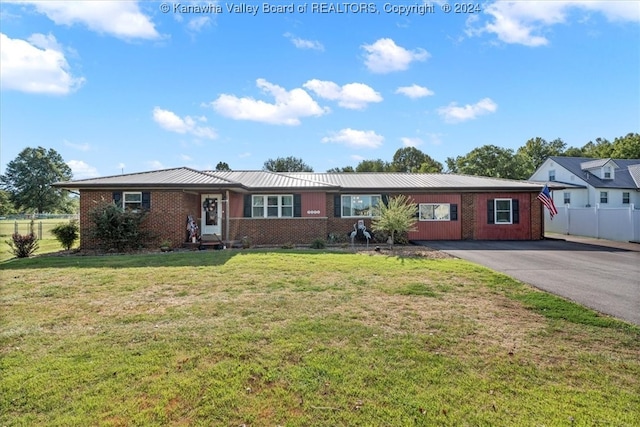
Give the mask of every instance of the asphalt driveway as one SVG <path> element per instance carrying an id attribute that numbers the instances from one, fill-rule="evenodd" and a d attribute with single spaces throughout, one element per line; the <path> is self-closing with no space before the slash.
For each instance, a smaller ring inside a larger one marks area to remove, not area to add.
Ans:
<path id="1" fill-rule="evenodd" d="M 554 294 L 562 296 L 603 313 L 611 315 L 640 326 L 640 244 L 635 244 L 639 249 L 634 250 L 633 244 L 620 244 L 629 248 L 562 240 L 542 240 L 540 241 L 423 241 L 415 243 L 446 252 L 456 257 L 477 263 Z"/>

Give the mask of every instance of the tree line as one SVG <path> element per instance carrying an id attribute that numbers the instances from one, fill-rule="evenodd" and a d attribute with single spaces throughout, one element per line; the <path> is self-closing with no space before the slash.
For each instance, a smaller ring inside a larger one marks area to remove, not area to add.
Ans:
<path id="1" fill-rule="evenodd" d="M 489 145 L 479 147 L 462 156 L 448 157 L 444 165 L 415 147 L 406 147 L 398 149 L 390 160 L 377 159 L 360 161 L 358 165 L 332 168 L 326 172 L 354 173 L 365 172 L 448 173 L 453 173 L 511 179 L 528 179 L 533 173 L 549 156 L 562 156 L 599 158 L 640 159 L 640 133 L 629 133 L 611 141 L 601 138 L 589 142 L 580 148 L 570 147 L 559 138 L 549 141 L 539 137 L 532 138 L 516 150 Z M 65 190 L 52 187 L 53 182 L 72 180 L 72 170 L 55 150 L 38 147 L 23 149 L 16 158 L 7 164 L 5 174 L 0 175 L 0 216 L 19 212 L 38 213 L 72 213 L 78 211 L 78 200 Z M 313 168 L 299 158 L 291 156 L 265 160 L 262 170 L 278 172 L 313 172 Z M 216 165 L 216 171 L 231 171 L 228 163 L 221 161 Z"/>

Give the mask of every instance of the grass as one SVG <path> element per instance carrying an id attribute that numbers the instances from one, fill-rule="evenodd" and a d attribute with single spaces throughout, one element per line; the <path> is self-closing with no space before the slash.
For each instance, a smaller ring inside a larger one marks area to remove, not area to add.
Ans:
<path id="1" fill-rule="evenodd" d="M 59 224 L 68 222 L 70 220 L 62 219 L 38 219 L 34 221 L 34 232 L 41 237 L 38 241 L 39 247 L 35 254 L 38 255 L 61 251 L 62 247 L 50 231 Z M 0 262 L 7 261 L 15 256 L 10 252 L 10 249 L 6 241 L 10 240 L 11 236 L 15 231 L 15 224 L 17 221 L 19 234 L 28 234 L 30 230 L 30 220 L 0 220 Z M 79 247 L 79 241 L 74 246 Z M 38 224 L 42 224 L 41 228 Z M 43 234 L 40 236 L 40 231 Z"/>
<path id="2" fill-rule="evenodd" d="M 164 425 L 281 426 L 424 425 L 603 425 L 630 426 L 640 425 L 640 329 L 530 288 L 503 275 L 458 259 L 432 259 L 308 251 L 228 251 L 93 257 L 47 257 L 0 262 L 0 425 L 86 426 Z"/>

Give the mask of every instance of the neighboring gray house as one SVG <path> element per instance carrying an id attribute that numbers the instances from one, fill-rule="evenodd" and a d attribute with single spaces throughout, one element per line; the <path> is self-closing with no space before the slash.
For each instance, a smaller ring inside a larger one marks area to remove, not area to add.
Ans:
<path id="1" fill-rule="evenodd" d="M 580 157 L 565 157 L 555 156 L 547 159 L 530 177 L 530 181 L 549 184 L 554 202 L 559 211 L 558 216 L 551 220 L 549 214 L 545 211 L 545 231 L 579 235 L 623 241 L 640 241 L 640 159 L 599 159 Z M 563 188 L 554 190 L 554 183 Z"/>

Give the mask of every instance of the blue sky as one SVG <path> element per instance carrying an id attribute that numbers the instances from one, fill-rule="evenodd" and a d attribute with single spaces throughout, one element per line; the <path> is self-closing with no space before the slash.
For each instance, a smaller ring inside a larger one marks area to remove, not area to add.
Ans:
<path id="1" fill-rule="evenodd" d="M 390 160 L 397 149 L 413 145 L 440 162 L 486 144 L 516 149 L 532 137 L 561 138 L 570 146 L 580 146 L 599 137 L 610 139 L 640 130 L 640 1 L 477 2 L 471 10 L 443 12 L 457 5 L 451 2 L 270 2 L 283 10 L 265 11 L 262 2 L 2 1 L 0 34 L 0 172 L 23 148 L 41 146 L 57 150 L 72 168 L 76 179 L 182 166 L 211 170 L 221 160 L 234 169 L 260 169 L 268 158 L 298 156 L 320 173 L 334 167 L 355 166 L 364 158 Z"/>

